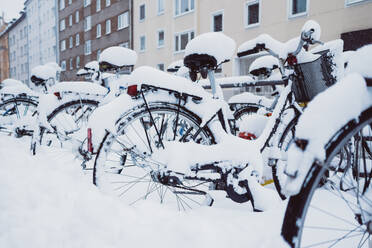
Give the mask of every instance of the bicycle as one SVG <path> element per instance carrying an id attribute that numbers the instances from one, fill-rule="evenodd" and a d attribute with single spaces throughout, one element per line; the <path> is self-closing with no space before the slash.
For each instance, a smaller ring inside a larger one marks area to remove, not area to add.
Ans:
<path id="1" fill-rule="evenodd" d="M 294 247 L 370 247 L 372 226 L 371 216 L 372 140 L 372 74 L 370 68 L 361 66 L 361 70 L 356 70 L 357 74 L 349 74 L 343 80 L 327 90 L 314 99 L 299 121 L 296 140 L 289 150 L 289 159 L 286 171 L 289 178 L 285 186 L 286 193 L 291 196 L 289 200 L 284 219 L 281 233 L 288 246 Z M 372 52 L 372 46 L 359 49 L 349 63 L 370 65 Z M 306 122 L 313 117 L 315 128 L 322 126 L 322 131 L 313 135 L 309 135 L 309 126 Z M 323 112 L 314 117 L 314 112 L 321 107 Z M 337 100 L 332 105 L 328 104 L 330 99 Z M 340 99 L 350 99 L 351 101 L 340 101 Z"/>
<path id="2" fill-rule="evenodd" d="M 282 158 L 278 154 L 278 144 L 284 130 L 292 130 L 302 110 L 295 101 L 292 92 L 292 80 L 302 74 L 298 72 L 300 64 L 295 59 L 305 46 L 316 42 L 317 27 L 306 28 L 298 39 L 296 47 L 290 46 L 285 57 L 279 55 L 284 45 L 277 47 L 271 45 L 260 38 L 251 41 L 237 56 L 254 53 L 264 50 L 279 58 L 280 69 L 284 79 L 271 84 L 285 85 L 272 116 L 263 133 L 256 141 L 247 141 L 230 135 L 230 128 L 227 115 L 233 116 L 228 111 L 227 103 L 223 101 L 221 89 L 215 84 L 214 71 L 220 64 L 226 62 L 229 57 L 216 55 L 212 52 L 224 51 L 232 55 L 234 48 L 229 50 L 234 42 L 222 34 L 207 35 L 195 40 L 203 40 L 208 44 L 216 43 L 214 39 L 220 39 L 218 44 L 223 44 L 223 48 L 202 50 L 197 47 L 197 42 L 191 41 L 187 47 L 184 63 L 190 70 L 190 78 L 195 80 L 199 71 L 203 78 L 209 77 L 211 83 L 212 95 L 204 91 L 200 86 L 190 85 L 189 81 L 145 67 L 138 68 L 131 74 L 137 83 L 128 86 L 128 95 L 120 96 L 115 107 L 125 103 L 129 107 L 125 110 L 117 111 L 108 117 L 108 122 L 91 128 L 91 136 L 90 140 L 92 151 L 98 149 L 93 170 L 93 183 L 103 189 L 122 196 L 127 193 L 126 198 L 129 204 L 134 204 L 141 200 L 157 197 L 154 192 L 158 192 L 160 203 L 165 201 L 166 191 L 174 197 L 168 200 L 180 209 L 192 208 L 192 206 L 211 205 L 214 201 L 206 191 L 210 189 L 225 191 L 232 201 L 241 203 L 251 201 L 254 209 L 261 208 L 260 203 L 254 203 L 254 194 L 261 189 L 257 181 L 262 171 L 262 161 L 261 152 L 271 149 L 270 159 L 274 168 L 276 162 Z M 168 161 L 166 154 L 174 154 L 181 150 L 185 151 L 190 150 L 199 155 L 198 150 L 204 151 L 203 158 Z M 329 82 L 320 81 L 317 89 L 298 96 L 306 98 L 310 98 L 326 88 Z M 286 124 L 282 124 L 284 113 L 289 105 L 294 111 L 294 115 Z M 297 69 L 298 74 L 287 74 L 284 65 L 288 61 L 288 67 Z M 226 155 L 222 154 L 233 146 L 235 150 Z M 324 61 L 318 55 L 318 66 Z M 197 53 L 188 52 L 188 49 L 193 50 L 193 45 Z M 215 145 L 206 147 L 200 144 Z M 166 150 L 175 146 L 178 149 Z M 176 164 L 180 164 L 178 170 Z"/>

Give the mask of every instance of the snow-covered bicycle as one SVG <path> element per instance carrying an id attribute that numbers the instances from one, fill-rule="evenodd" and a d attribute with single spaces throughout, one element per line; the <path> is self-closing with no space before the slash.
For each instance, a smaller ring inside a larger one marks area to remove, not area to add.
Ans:
<path id="1" fill-rule="evenodd" d="M 371 67 L 372 59 L 372 46 L 369 45 L 358 50 L 349 62 L 348 69 L 349 73 L 338 83 L 316 97 L 311 103 L 300 118 L 296 133 L 296 140 L 290 148 L 288 155 L 288 164 L 285 172 L 288 176 L 285 188 L 286 195 L 293 195 L 289 200 L 282 228 L 282 236 L 289 247 L 371 247 L 372 219 L 372 75 Z"/>
<path id="2" fill-rule="evenodd" d="M 263 154 L 274 168 L 279 161 L 286 161 L 281 155 L 280 145 L 284 132 L 291 140 L 291 133 L 298 117 L 302 111 L 296 101 L 308 101 L 337 80 L 322 69 L 325 62 L 323 56 L 306 52 L 303 48 L 316 42 L 321 34 L 318 23 L 310 22 L 305 25 L 301 36 L 282 44 L 266 35 L 261 36 L 242 45 L 239 50 L 239 55 L 251 54 L 264 50 L 279 58 L 280 68 L 283 78 L 276 84 L 286 85 L 279 98 L 271 118 L 261 136 L 256 141 L 247 141 L 231 135 L 228 120 L 233 118 L 227 104 L 223 99 L 221 90 L 214 78 L 214 71 L 220 64 L 228 61 L 234 53 L 235 42 L 221 33 L 212 33 L 201 35 L 193 40 L 187 45 L 184 63 L 190 70 L 190 78 L 195 79 L 198 72 L 205 78 L 209 75 L 212 91 L 212 96 L 199 86 L 190 84 L 188 80 L 173 76 L 148 67 L 137 68 L 132 74 L 134 83 L 128 86 L 128 95 L 122 95 L 102 108 L 96 110 L 91 117 L 91 137 L 89 141 L 92 152 L 98 150 L 94 165 L 93 182 L 101 188 L 122 197 L 130 204 L 134 204 L 141 200 L 153 198 L 163 203 L 172 203 L 182 210 L 202 205 L 212 205 L 213 198 L 208 194 L 208 190 L 224 190 L 233 201 L 242 203 L 251 200 L 255 210 L 264 210 L 267 206 L 260 195 L 265 190 L 258 182 L 263 170 Z M 309 80 L 312 84 L 310 89 L 300 85 Z M 311 67 L 314 73 L 306 73 L 306 67 Z M 123 111 L 123 105 L 128 107 Z"/>

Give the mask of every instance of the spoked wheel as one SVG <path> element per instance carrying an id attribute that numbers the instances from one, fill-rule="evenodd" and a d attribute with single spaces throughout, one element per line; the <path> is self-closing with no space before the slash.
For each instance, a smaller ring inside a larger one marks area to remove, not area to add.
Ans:
<path id="1" fill-rule="evenodd" d="M 211 205 L 213 201 L 207 193 L 210 183 L 193 180 L 184 180 L 180 174 L 167 175 L 166 165 L 152 158 L 151 155 L 156 151 L 167 145 L 167 141 L 174 141 L 187 142 L 191 140 L 198 143 L 208 145 L 213 143 L 213 137 L 208 129 L 203 129 L 197 134 L 201 120 L 194 114 L 181 107 L 168 103 L 151 103 L 148 109 L 144 106 L 130 110 L 117 123 L 117 134 L 107 133 L 101 144 L 96 157 L 93 174 L 93 183 L 104 191 L 118 196 L 129 205 L 134 205 L 146 200 L 174 207 L 182 211 L 205 205 Z"/>
<path id="2" fill-rule="evenodd" d="M 372 173 L 372 109 L 368 109 L 359 118 L 359 122 L 352 121 L 342 128 L 326 146 L 327 159 L 324 165 L 314 163 L 299 194 L 290 198 L 286 212 L 282 230 L 282 235 L 292 247 L 372 247 L 372 187 L 371 183 Z M 349 152 L 354 159 L 345 159 Z"/>
<path id="3" fill-rule="evenodd" d="M 3 133 L 11 135 L 15 132 L 18 137 L 25 135 L 32 135 L 32 128 L 30 127 L 33 123 L 36 118 L 37 111 L 37 107 L 38 103 L 32 99 L 26 98 L 12 98 L 0 103 L 0 133 Z"/>
<path id="4" fill-rule="evenodd" d="M 234 111 L 233 115 L 234 115 L 236 130 L 233 131 L 238 132 L 240 127 L 242 122 L 248 117 L 256 113 L 257 113 L 258 110 L 260 106 L 254 105 L 250 106 L 245 106 L 238 109 Z"/>
<path id="5" fill-rule="evenodd" d="M 42 130 L 40 137 L 40 144 L 48 146 L 55 147 L 70 149 L 76 152 L 85 140 L 87 132 L 86 129 L 88 121 L 89 115 L 98 107 L 98 102 L 93 100 L 84 99 L 68 102 L 60 106 L 51 113 L 48 117 L 48 121 L 55 130 L 48 130 L 46 129 Z"/>

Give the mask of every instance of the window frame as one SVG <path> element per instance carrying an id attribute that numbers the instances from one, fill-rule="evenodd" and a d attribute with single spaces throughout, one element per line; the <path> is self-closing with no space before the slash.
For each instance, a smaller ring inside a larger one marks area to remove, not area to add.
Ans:
<path id="1" fill-rule="evenodd" d="M 370 0 L 345 0 L 345 7 L 347 7 L 355 5 L 361 4 L 365 2 L 367 2 Z"/>
<path id="2" fill-rule="evenodd" d="M 90 55 L 92 53 L 91 44 L 91 40 L 86 40 L 84 46 L 84 55 Z M 88 50 L 89 47 L 89 52 Z"/>
<path id="3" fill-rule="evenodd" d="M 86 16 L 84 20 L 84 32 L 86 32 L 90 31 L 92 27 L 91 22 L 91 16 Z M 89 23 L 89 27 L 88 28 L 88 23 Z M 89 19 L 89 22 L 88 21 Z"/>
<path id="4" fill-rule="evenodd" d="M 69 61 L 69 69 L 71 70 L 75 69 L 73 67 L 73 58 L 70 58 Z"/>
<path id="5" fill-rule="evenodd" d="M 96 0 L 96 12 L 102 11 L 101 10 L 101 0 Z"/>
<path id="6" fill-rule="evenodd" d="M 105 35 L 109 35 L 111 32 L 111 19 L 107 19 L 105 22 Z M 109 27 L 108 25 L 109 22 Z"/>
<path id="7" fill-rule="evenodd" d="M 78 32 L 75 36 L 75 45 L 76 47 L 80 45 L 80 35 Z"/>
<path id="8" fill-rule="evenodd" d="M 293 14 L 292 11 L 293 5 L 293 1 L 296 1 L 294 0 L 288 0 L 288 19 L 290 19 L 294 18 L 307 16 L 309 12 L 309 1 L 311 0 L 303 0 L 306 1 L 306 10 L 304 12 Z"/>
<path id="9" fill-rule="evenodd" d="M 79 67 L 80 69 L 80 56 L 77 56 L 75 60 L 77 70 Z"/>
<path id="10" fill-rule="evenodd" d="M 224 10 L 218 10 L 220 11 L 213 12 L 211 18 L 211 31 L 214 32 L 223 32 L 224 30 Z M 214 26 L 215 28 L 214 23 L 215 25 L 214 21 L 214 17 L 219 15 L 222 15 L 222 30 L 220 31 L 214 31 Z"/>
<path id="11" fill-rule="evenodd" d="M 60 21 L 60 26 L 59 27 L 60 31 L 64 31 L 66 28 L 65 18 L 61 20 Z"/>
<path id="12" fill-rule="evenodd" d="M 69 39 L 69 47 L 70 49 L 74 47 L 74 45 L 73 42 L 74 44 L 73 40 L 73 36 L 70 36 Z"/>
<path id="13" fill-rule="evenodd" d="M 111 4 L 111 0 L 105 0 L 105 7 L 109 7 Z"/>
<path id="14" fill-rule="evenodd" d="M 165 64 L 163 63 L 158 63 L 157 66 L 156 66 L 158 70 L 165 71 Z M 163 70 L 160 69 L 161 65 L 163 68 Z"/>
<path id="15" fill-rule="evenodd" d="M 69 26 L 71 27 L 73 24 L 73 18 L 72 14 L 70 15 L 69 16 Z"/>
<path id="16" fill-rule="evenodd" d="M 83 6 L 86 7 L 90 5 L 91 4 L 91 0 L 84 0 Z"/>
<path id="17" fill-rule="evenodd" d="M 65 0 L 60 0 L 59 5 L 59 10 L 63 10 L 65 7 Z"/>
<path id="18" fill-rule="evenodd" d="M 64 40 L 66 39 L 62 40 L 60 46 L 60 50 L 61 52 L 66 50 L 66 40 Z"/>
<path id="19" fill-rule="evenodd" d="M 102 35 L 102 28 L 100 23 L 98 23 L 96 27 L 96 38 L 100 38 Z"/>
<path id="20" fill-rule="evenodd" d="M 174 34 L 174 41 L 173 43 L 174 47 L 173 52 L 174 50 L 174 54 L 182 53 L 186 50 L 185 49 L 181 50 L 181 36 L 185 34 L 188 34 L 188 43 L 191 39 L 191 33 L 194 33 L 194 39 L 195 37 L 195 30 L 193 29 L 189 29 L 191 30 L 181 31 L 183 32 L 178 32 Z M 177 51 L 176 48 L 176 39 L 177 35 L 179 37 L 178 42 L 179 43 L 178 46 L 180 50 Z"/>
<path id="21" fill-rule="evenodd" d="M 253 28 L 259 26 L 261 22 L 261 0 L 249 0 L 244 3 L 244 24 L 245 28 Z M 258 4 L 258 22 L 256 23 L 249 24 L 248 21 L 249 16 L 249 12 L 248 7 L 256 4 Z"/>
<path id="22" fill-rule="evenodd" d="M 195 11 L 195 0 L 186 0 L 188 1 L 188 5 L 189 9 L 188 11 L 182 12 L 181 3 L 182 0 L 174 0 L 174 14 L 173 12 L 175 18 L 176 17 L 177 17 L 185 15 L 191 13 Z M 191 1 L 194 1 L 194 4 L 193 9 L 191 9 Z M 177 6 L 177 1 L 178 3 L 178 9 L 176 8 Z M 177 13 L 178 10 L 178 15 Z"/>
<path id="23" fill-rule="evenodd" d="M 165 13 L 165 1 L 163 0 L 157 0 L 157 15 L 161 15 Z M 158 3 L 162 2 L 163 4 L 163 9 L 160 10 L 160 4 Z"/>
<path id="24" fill-rule="evenodd" d="M 157 32 L 157 48 L 161 48 L 165 47 L 165 33 L 164 29 L 159 29 Z M 159 36 L 162 31 L 163 33 L 163 44 L 161 44 L 159 43 L 160 39 L 158 38 L 161 36 Z"/>
<path id="25" fill-rule="evenodd" d="M 139 5 L 139 22 L 143 22 L 146 18 L 146 7 L 145 3 L 143 3 Z M 142 19 L 141 18 L 141 7 L 145 8 L 144 9 L 144 15 Z"/>
<path id="26" fill-rule="evenodd" d="M 119 15 L 118 16 L 118 21 L 117 30 L 119 30 L 129 27 L 129 12 L 127 11 Z M 122 22 L 126 24 L 127 25 L 118 25 Z M 122 19 L 119 17 L 123 16 L 122 21 L 119 21 Z"/>
<path id="27" fill-rule="evenodd" d="M 61 71 L 66 71 L 66 62 L 67 61 L 63 60 L 61 62 Z"/>
<path id="28" fill-rule="evenodd" d="M 145 52 L 146 50 L 146 35 L 140 35 L 139 38 L 139 42 L 140 40 L 139 45 L 139 51 L 141 52 Z M 142 38 L 144 38 L 144 48 L 142 48 Z"/>
<path id="29" fill-rule="evenodd" d="M 79 23 L 80 19 L 80 14 L 78 9 L 75 13 L 75 23 Z"/>

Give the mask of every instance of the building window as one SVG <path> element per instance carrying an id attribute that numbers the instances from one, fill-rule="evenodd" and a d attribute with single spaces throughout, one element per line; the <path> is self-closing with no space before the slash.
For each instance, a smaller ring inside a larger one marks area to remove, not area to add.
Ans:
<path id="1" fill-rule="evenodd" d="M 110 6 L 111 2 L 110 0 L 106 0 L 106 7 Z"/>
<path id="2" fill-rule="evenodd" d="M 164 65 L 162 62 L 161 64 L 157 64 L 157 68 L 162 71 L 164 71 Z"/>
<path id="3" fill-rule="evenodd" d="M 80 44 L 80 38 L 79 33 L 77 33 L 75 38 L 75 42 L 76 46 L 79 46 Z"/>
<path id="4" fill-rule="evenodd" d="M 111 32 L 111 20 L 109 19 L 110 20 L 106 20 L 106 34 L 110 34 Z"/>
<path id="5" fill-rule="evenodd" d="M 158 5 L 158 10 L 157 8 L 158 15 L 165 13 L 164 12 L 164 0 L 159 0 L 157 1 Z"/>
<path id="6" fill-rule="evenodd" d="M 255 1 L 250 1 L 246 3 L 246 7 L 245 9 L 246 13 L 245 18 L 245 25 L 246 27 L 255 26 L 259 24 L 259 18 L 260 14 L 259 5 L 259 0 L 253 0 Z"/>
<path id="7" fill-rule="evenodd" d="M 181 15 L 192 11 L 194 10 L 194 0 L 174 0 L 175 2 L 175 16 Z"/>
<path id="8" fill-rule="evenodd" d="M 101 55 L 101 50 L 99 50 L 101 49 L 97 50 L 97 59 L 95 60 L 99 61 L 100 53 Z"/>
<path id="9" fill-rule="evenodd" d="M 66 61 L 64 60 L 62 61 L 61 62 L 61 67 L 62 71 L 65 71 L 66 69 Z"/>
<path id="10" fill-rule="evenodd" d="M 139 20 L 142 21 L 145 19 L 145 4 L 144 4 L 140 5 L 140 7 Z"/>
<path id="11" fill-rule="evenodd" d="M 73 16 L 71 14 L 69 17 L 69 26 L 72 26 L 73 22 L 72 24 L 73 20 Z"/>
<path id="12" fill-rule="evenodd" d="M 145 51 L 146 49 L 146 37 L 144 36 L 140 36 L 140 51 Z"/>
<path id="13" fill-rule="evenodd" d="M 66 49 L 66 42 L 67 41 L 63 40 L 61 42 L 61 51 L 67 50 Z"/>
<path id="14" fill-rule="evenodd" d="M 86 18 L 85 16 L 84 25 L 84 30 L 85 32 L 90 30 L 91 28 L 91 16 L 87 16 Z"/>
<path id="15" fill-rule="evenodd" d="M 73 38 L 74 37 L 70 36 L 69 41 L 69 48 L 72 48 L 73 46 Z"/>
<path id="16" fill-rule="evenodd" d="M 290 0 L 290 7 L 289 5 L 290 11 L 290 17 L 294 17 L 306 14 L 307 12 L 307 0 Z"/>
<path id="17" fill-rule="evenodd" d="M 126 12 L 118 16 L 118 30 L 125 28 L 129 26 L 129 16 L 128 12 Z"/>
<path id="18" fill-rule="evenodd" d="M 69 61 L 70 66 L 70 70 L 73 70 L 73 60 L 71 57 Z"/>
<path id="19" fill-rule="evenodd" d="M 84 7 L 86 7 L 90 5 L 91 4 L 91 0 L 84 0 Z"/>
<path id="20" fill-rule="evenodd" d="M 101 9 L 101 0 L 96 0 L 96 12 L 99 12 Z"/>
<path id="21" fill-rule="evenodd" d="M 78 55 L 76 58 L 76 68 L 79 68 L 80 66 L 80 58 Z"/>
<path id="22" fill-rule="evenodd" d="M 350 5 L 361 2 L 366 1 L 368 0 L 346 0 L 346 4 L 349 5 Z"/>
<path id="23" fill-rule="evenodd" d="M 98 24 L 96 28 L 96 38 L 97 38 L 101 37 L 101 24 Z"/>
<path id="24" fill-rule="evenodd" d="M 158 48 L 163 47 L 164 47 L 164 30 L 160 30 L 159 32 L 158 30 Z"/>
<path id="25" fill-rule="evenodd" d="M 66 30 L 65 29 L 65 19 L 64 19 L 60 21 L 60 31 Z"/>
<path id="26" fill-rule="evenodd" d="M 59 5 L 60 9 L 61 10 L 65 8 L 65 0 L 60 0 L 60 7 Z"/>
<path id="27" fill-rule="evenodd" d="M 212 28 L 213 26 L 212 31 L 214 32 L 218 32 L 223 31 L 223 12 L 221 11 L 218 12 L 213 14 L 212 17 Z"/>
<path id="28" fill-rule="evenodd" d="M 194 31 L 190 31 L 181 33 L 175 35 L 175 52 L 180 52 L 185 50 L 187 44 L 190 40 L 194 38 Z"/>
<path id="29" fill-rule="evenodd" d="M 71 5 L 72 4 L 72 0 L 68 0 L 68 4 Z"/>
<path id="30" fill-rule="evenodd" d="M 91 54 L 91 40 L 87 40 L 85 43 L 84 50 L 84 54 L 87 55 Z"/>
<path id="31" fill-rule="evenodd" d="M 78 23 L 79 21 L 79 11 L 76 11 L 75 14 L 75 23 Z"/>

